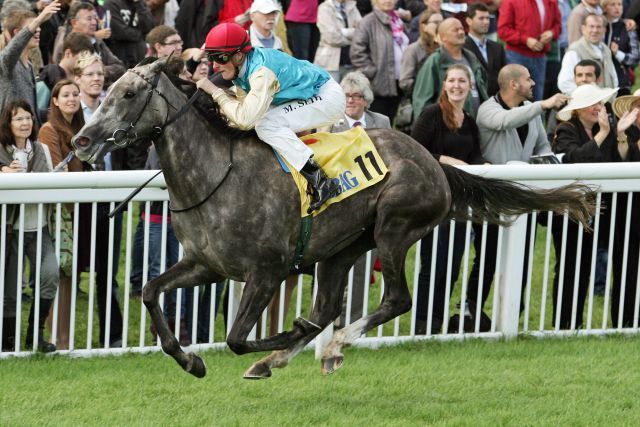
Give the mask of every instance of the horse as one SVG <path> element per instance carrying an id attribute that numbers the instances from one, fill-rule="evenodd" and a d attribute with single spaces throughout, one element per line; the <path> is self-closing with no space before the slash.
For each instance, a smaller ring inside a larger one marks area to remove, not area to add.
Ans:
<path id="1" fill-rule="evenodd" d="M 225 342 L 237 354 L 271 350 L 270 354 L 251 365 L 243 377 L 251 379 L 268 378 L 272 369 L 284 366 L 340 314 L 349 270 L 360 255 L 377 246 L 386 287 L 379 308 L 335 333 L 321 358 L 321 372 L 328 375 L 343 366 L 342 348 L 372 329 L 410 310 L 412 302 L 405 275 L 405 258 L 411 246 L 447 218 L 507 224 L 510 217 L 534 210 L 568 212 L 572 219 L 587 225 L 593 210 L 593 190 L 578 183 L 550 190 L 538 190 L 504 180 L 483 178 L 437 162 L 424 147 L 405 134 L 390 129 L 366 130 L 390 172 L 381 182 L 332 205 L 313 219 L 313 231 L 299 265 L 317 265 L 317 294 L 309 319 L 295 318 L 292 329 L 250 342 L 247 338 L 282 281 L 290 274 L 301 229 L 300 196 L 291 177 L 284 173 L 271 148 L 259 140 L 253 131 L 240 131 L 230 126 L 210 97 L 198 96 L 195 87 L 173 76 L 165 59 L 128 70 L 111 88 L 98 110 L 73 139 L 76 154 L 82 161 L 95 162 L 106 153 L 128 145 L 153 139 L 169 192 L 174 230 L 184 249 L 184 257 L 163 274 L 145 284 L 142 297 L 160 337 L 162 350 L 173 358 L 186 371 L 200 378 L 206 375 L 206 367 L 199 355 L 184 352 L 164 319 L 159 304 L 159 293 L 197 284 L 219 282 L 226 278 L 246 282 L 236 318 Z"/>

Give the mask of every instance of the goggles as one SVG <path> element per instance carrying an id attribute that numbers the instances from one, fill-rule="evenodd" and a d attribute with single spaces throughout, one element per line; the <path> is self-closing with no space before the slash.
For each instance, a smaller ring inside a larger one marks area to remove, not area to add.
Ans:
<path id="1" fill-rule="evenodd" d="M 215 63 L 223 65 L 228 63 L 235 54 L 239 52 L 239 50 L 234 50 L 236 51 L 228 52 L 207 52 L 207 57 L 210 62 L 215 62 Z"/>

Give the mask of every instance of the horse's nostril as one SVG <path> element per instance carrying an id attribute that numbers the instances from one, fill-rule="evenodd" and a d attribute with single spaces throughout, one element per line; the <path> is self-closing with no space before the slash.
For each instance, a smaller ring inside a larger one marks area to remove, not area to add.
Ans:
<path id="1" fill-rule="evenodd" d="M 79 136 L 75 138 L 75 144 L 80 147 L 85 147 L 90 144 L 90 139 L 86 137 L 82 136 Z"/>

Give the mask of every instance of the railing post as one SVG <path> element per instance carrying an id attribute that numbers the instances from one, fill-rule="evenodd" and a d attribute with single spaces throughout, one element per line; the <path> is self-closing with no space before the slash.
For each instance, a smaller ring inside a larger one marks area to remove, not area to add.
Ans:
<path id="1" fill-rule="evenodd" d="M 502 234 L 500 257 L 501 270 L 496 272 L 496 288 L 499 292 L 497 311 L 494 307 L 494 312 L 497 316 L 496 326 L 498 331 L 503 333 L 506 338 L 513 338 L 517 336 L 519 323 L 519 314 L 521 294 L 521 288 L 526 238 L 527 221 L 528 215 L 520 215 L 510 227 L 505 227 Z"/>

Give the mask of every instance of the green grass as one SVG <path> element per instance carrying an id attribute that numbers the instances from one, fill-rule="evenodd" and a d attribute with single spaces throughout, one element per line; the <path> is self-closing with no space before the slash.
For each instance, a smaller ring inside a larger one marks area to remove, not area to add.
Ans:
<path id="1" fill-rule="evenodd" d="M 319 425 L 337 426 L 496 425 L 636 425 L 640 414 L 640 404 L 637 398 L 640 376 L 637 366 L 640 339 L 613 336 L 604 339 L 550 340 L 521 339 L 512 341 L 423 342 L 376 350 L 347 349 L 344 367 L 332 376 L 322 377 L 312 352 L 304 352 L 285 369 L 275 370 L 272 379 L 255 382 L 243 380 L 241 374 L 259 355 L 236 356 L 227 351 L 203 353 L 209 374 L 201 381 L 181 371 L 174 361 L 162 354 L 132 355 L 78 359 L 58 356 L 0 360 L 0 425 L 230 425 L 234 426 Z"/>

